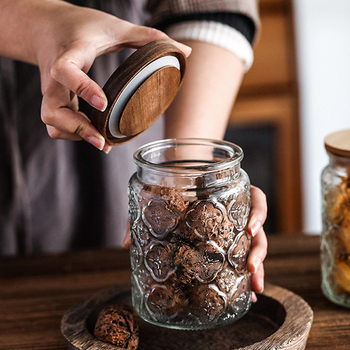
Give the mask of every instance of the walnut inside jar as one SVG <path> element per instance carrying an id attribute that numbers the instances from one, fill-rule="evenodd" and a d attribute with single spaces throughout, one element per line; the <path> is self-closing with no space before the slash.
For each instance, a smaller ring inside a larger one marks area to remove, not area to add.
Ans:
<path id="1" fill-rule="evenodd" d="M 144 276 L 134 271 L 136 277 L 145 297 L 143 304 L 147 312 L 151 315 L 150 320 L 164 322 L 181 322 L 185 320 L 194 319 L 200 324 L 210 323 L 224 317 L 224 311 L 229 307 L 232 294 L 237 291 L 237 281 L 241 279 L 242 275 L 248 274 L 246 267 L 246 256 L 250 248 L 250 240 L 245 238 L 244 230 L 236 229 L 233 221 L 228 217 L 227 208 L 233 202 L 239 206 L 242 196 L 232 195 L 221 202 L 214 199 L 199 199 L 192 196 L 190 200 L 185 199 L 184 192 L 159 186 L 145 186 L 140 192 L 139 201 L 141 220 L 138 220 L 135 235 L 136 240 L 140 242 L 143 257 L 140 269 L 144 267 L 151 273 Z M 148 241 L 144 243 L 144 233 L 148 229 L 150 233 Z M 229 279 L 230 283 L 223 287 L 223 283 Z M 248 300 L 241 301 L 249 306 Z M 230 317 L 236 317 L 231 311 Z M 244 311 L 246 305 L 241 305 Z M 225 268 L 225 273 L 220 272 Z"/>

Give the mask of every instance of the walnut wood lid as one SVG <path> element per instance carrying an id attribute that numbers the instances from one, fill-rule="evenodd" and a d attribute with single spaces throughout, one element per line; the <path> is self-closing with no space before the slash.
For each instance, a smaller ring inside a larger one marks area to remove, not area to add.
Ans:
<path id="1" fill-rule="evenodd" d="M 350 129 L 347 129 L 332 133 L 325 138 L 325 147 L 327 151 L 333 154 L 340 156 L 346 157 L 350 157 Z"/>
<path id="2" fill-rule="evenodd" d="M 103 112 L 93 109 L 90 116 L 91 122 L 105 138 L 109 144 L 114 145 L 129 141 L 144 131 L 150 126 L 165 112 L 177 93 L 182 81 L 186 64 L 186 58 L 182 51 L 168 41 L 158 40 L 149 43 L 137 50 L 122 63 L 110 77 L 103 88 L 108 100 L 108 108 Z"/>

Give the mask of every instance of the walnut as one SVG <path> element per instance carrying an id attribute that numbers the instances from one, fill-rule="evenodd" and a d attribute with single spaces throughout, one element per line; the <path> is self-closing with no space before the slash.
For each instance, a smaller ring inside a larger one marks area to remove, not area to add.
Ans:
<path id="1" fill-rule="evenodd" d="M 168 202 L 170 206 L 180 213 L 187 209 L 189 202 L 185 200 L 186 199 L 182 196 L 180 191 L 173 188 L 164 187 L 163 190 L 162 195 L 164 199 Z"/>
<path id="2" fill-rule="evenodd" d="M 174 268 L 173 259 L 175 244 L 167 244 L 163 242 L 158 242 L 154 241 L 156 242 L 152 242 L 149 248 L 145 254 L 145 265 L 150 272 L 154 280 L 158 282 L 163 282 L 174 272 Z"/>
<path id="3" fill-rule="evenodd" d="M 208 238 L 213 241 L 221 248 L 225 250 L 232 245 L 235 235 L 234 228 L 234 224 L 229 221 L 229 220 L 225 219 L 221 225 L 214 231 L 210 234 Z"/>
<path id="4" fill-rule="evenodd" d="M 198 288 L 195 288 L 191 291 L 193 292 L 191 296 L 190 303 L 191 312 L 198 317 L 200 321 L 204 323 L 211 322 L 216 318 L 224 311 L 226 303 L 226 297 L 224 293 L 220 292 L 218 288 L 214 285 L 210 284 L 198 284 Z"/>
<path id="5" fill-rule="evenodd" d="M 131 307 L 124 305 L 111 305 L 101 310 L 99 314 L 95 325 L 94 332 L 95 337 L 102 341 L 113 344 L 121 348 L 131 350 L 137 349 L 139 341 L 139 329 L 137 321 L 137 315 Z"/>
<path id="6" fill-rule="evenodd" d="M 237 282 L 237 278 L 233 268 L 232 267 L 228 262 L 226 262 L 223 269 L 220 271 L 216 278 L 216 283 L 220 291 L 221 291 L 226 294 L 229 294 L 236 286 Z"/>
<path id="7" fill-rule="evenodd" d="M 251 290 L 249 278 L 245 276 L 236 282 L 240 283 L 239 284 L 236 290 L 231 299 L 231 307 L 233 311 L 236 315 L 240 314 L 243 310 L 247 309 L 250 305 L 250 298 Z"/>
<path id="8" fill-rule="evenodd" d="M 157 238 L 162 239 L 172 230 L 176 227 L 178 219 L 176 213 L 170 209 L 166 201 L 159 199 L 151 199 L 146 207 L 143 208 L 142 215 L 143 220 L 149 229 L 153 236 Z"/>
<path id="9" fill-rule="evenodd" d="M 210 244 L 202 243 L 194 247 L 185 244 L 179 248 L 175 256 L 174 261 L 175 266 L 182 272 L 184 278 L 182 282 L 189 281 L 195 278 L 201 282 L 208 283 L 214 280 L 219 271 L 222 269 L 225 262 L 225 257 L 223 252 L 219 248 Z"/>
<path id="10" fill-rule="evenodd" d="M 206 239 L 222 224 L 224 217 L 224 208 L 220 203 L 216 203 L 209 200 L 205 201 L 203 200 L 199 200 L 194 203 L 190 210 L 188 210 L 185 216 L 185 222 L 188 232 L 198 239 Z"/>
<path id="11" fill-rule="evenodd" d="M 184 294 L 180 291 L 176 291 L 168 284 L 160 284 L 156 285 L 153 285 L 146 295 L 146 303 L 148 308 L 153 314 L 157 320 L 162 320 L 166 322 L 169 318 L 173 319 L 178 316 L 183 312 L 183 308 L 186 302 L 186 298 Z"/>
<path id="12" fill-rule="evenodd" d="M 180 213 L 184 211 L 188 206 L 189 202 L 183 197 L 182 192 L 184 190 L 178 190 L 174 188 L 157 186 L 151 185 L 144 185 L 144 188 L 140 192 L 141 203 L 144 205 L 148 203 L 152 199 L 157 199 L 161 198 L 167 201 L 168 204 L 171 208 Z"/>

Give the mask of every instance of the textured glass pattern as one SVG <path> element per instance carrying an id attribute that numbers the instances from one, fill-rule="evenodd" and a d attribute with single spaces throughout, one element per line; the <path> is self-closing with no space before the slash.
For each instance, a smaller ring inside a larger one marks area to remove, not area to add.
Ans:
<path id="1" fill-rule="evenodd" d="M 132 201 L 132 210 L 141 211 L 141 216 L 131 215 L 131 232 L 132 241 L 131 258 L 133 273 L 133 296 L 137 312 L 148 321 L 154 323 L 162 323 L 175 328 L 205 328 L 229 322 L 242 316 L 250 308 L 250 287 L 246 261 L 250 246 L 250 238 L 242 225 L 248 218 L 250 202 L 250 194 L 244 190 L 239 194 L 235 193 L 221 203 L 220 199 L 186 201 L 180 190 L 171 200 L 166 200 L 167 196 L 160 198 L 158 188 L 148 186 L 148 190 L 140 190 L 137 209 Z M 237 214 L 228 214 L 228 208 L 237 207 L 243 217 L 239 219 Z M 134 190 L 130 187 L 131 199 L 136 197 Z M 242 200 L 241 205 L 236 202 Z"/>
<path id="2" fill-rule="evenodd" d="M 324 169 L 322 176 L 322 205 L 323 227 L 321 249 L 322 283 L 322 289 L 325 296 L 335 303 L 343 306 L 350 307 L 350 178 L 342 172 L 342 176 L 337 171 L 337 167 L 334 163 Z"/>
<path id="3" fill-rule="evenodd" d="M 189 140 L 173 145 L 171 140 L 146 147 L 136 157 L 138 170 L 129 181 L 129 213 L 131 241 L 132 291 L 133 304 L 138 314 L 145 320 L 151 323 L 177 329 L 205 329 L 229 323 L 243 316 L 250 309 L 251 301 L 250 277 L 247 269 L 247 259 L 252 241 L 246 231 L 250 208 L 250 185 L 248 176 L 240 167 L 242 152 L 239 147 L 226 143 L 220 144 L 209 141 L 202 144 Z"/>

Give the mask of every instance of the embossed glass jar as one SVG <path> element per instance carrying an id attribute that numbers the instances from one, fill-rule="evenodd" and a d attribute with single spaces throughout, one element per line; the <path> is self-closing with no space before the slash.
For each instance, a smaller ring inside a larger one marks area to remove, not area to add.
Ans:
<path id="1" fill-rule="evenodd" d="M 177 329 L 205 329 L 227 324 L 243 316 L 250 309 L 251 301 L 250 276 L 247 270 L 247 256 L 250 250 L 251 242 L 246 230 L 250 209 L 250 184 L 248 176 L 240 166 L 243 155 L 243 149 L 229 142 L 201 139 L 169 139 L 148 144 L 136 151 L 134 155 L 137 171 L 131 178 L 129 184 L 129 213 L 131 240 L 132 296 L 133 305 L 137 313 L 145 320 L 154 324 Z"/>
<path id="2" fill-rule="evenodd" d="M 321 247 L 322 289 L 324 295 L 329 299 L 335 303 L 342 306 L 350 307 L 350 130 L 344 130 L 332 134 L 326 137 L 325 142 L 325 147 L 329 156 L 329 163 L 322 172 L 321 180 L 322 186 L 322 217 L 323 225 Z"/>

